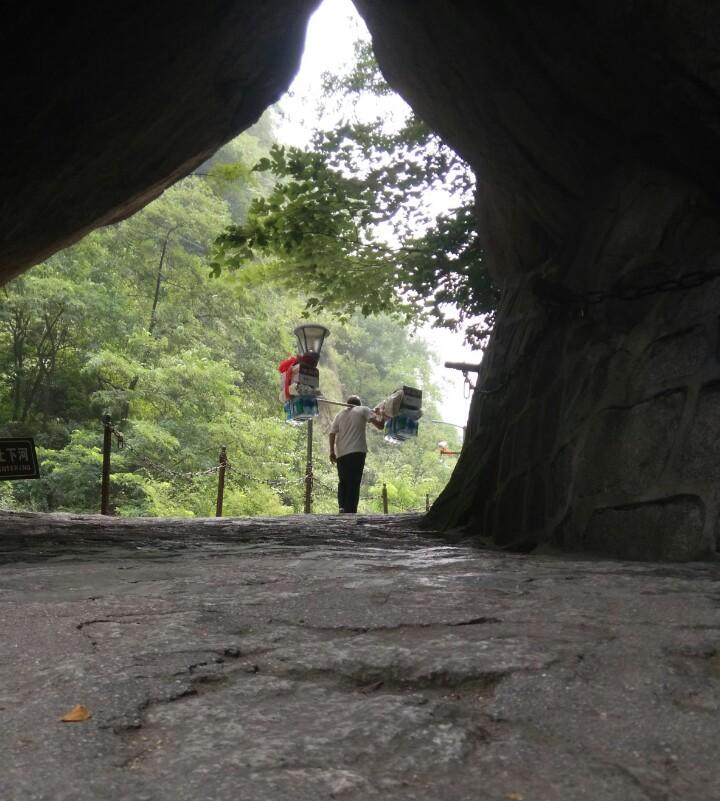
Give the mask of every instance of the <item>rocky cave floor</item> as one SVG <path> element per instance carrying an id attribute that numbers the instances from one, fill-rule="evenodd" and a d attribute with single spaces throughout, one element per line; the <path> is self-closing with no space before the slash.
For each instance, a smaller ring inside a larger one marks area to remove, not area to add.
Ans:
<path id="1" fill-rule="evenodd" d="M 205 521 L 125 521 L 0 513 L 0 591 L 2 626 L 0 661 L 0 798 L 4 801 L 114 799 L 152 800 L 315 801 L 319 799 L 462 799 L 502 801 L 709 800 L 720 796 L 720 763 L 715 753 L 720 733 L 720 565 L 631 563 L 565 556 L 514 555 L 451 544 L 418 529 L 418 518 L 367 516 Z M 83 722 L 63 723 L 59 718 L 79 703 L 92 714 Z"/>

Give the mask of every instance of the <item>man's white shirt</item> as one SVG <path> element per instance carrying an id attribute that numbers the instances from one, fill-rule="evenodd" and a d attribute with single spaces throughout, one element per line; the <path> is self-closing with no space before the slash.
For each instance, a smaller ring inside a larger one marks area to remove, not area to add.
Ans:
<path id="1" fill-rule="evenodd" d="M 366 454 L 367 450 L 366 426 L 369 420 L 373 415 L 373 411 L 367 406 L 350 406 L 339 412 L 335 417 L 331 426 L 330 433 L 336 434 L 335 445 L 335 453 L 338 458 L 351 453 L 361 452 Z"/>

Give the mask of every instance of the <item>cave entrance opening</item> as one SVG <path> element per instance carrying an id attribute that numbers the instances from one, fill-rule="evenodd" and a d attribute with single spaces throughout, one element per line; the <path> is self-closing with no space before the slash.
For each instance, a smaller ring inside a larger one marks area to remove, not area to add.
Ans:
<path id="1" fill-rule="evenodd" d="M 291 293 L 265 281 L 270 262 L 259 259 L 234 273 L 226 264 L 216 279 L 207 275 L 219 232 L 246 216 L 253 199 L 271 191 L 269 174 L 251 169 L 277 143 L 308 145 L 314 128 L 335 124 L 343 109 L 326 107 L 314 122 L 311 112 L 324 101 L 316 91 L 323 84 L 318 70 L 309 76 L 301 71 L 291 93 L 257 123 L 132 216 L 119 220 L 132 203 L 105 216 L 106 225 L 7 284 L 0 328 L 3 345 L 1 357 L 0 435 L 37 437 L 42 478 L 21 487 L 0 486 L 0 506 L 23 511 L 107 512 L 119 516 L 203 516 L 214 513 L 219 474 L 223 476 L 224 515 L 279 515 L 302 509 L 304 438 L 293 437 L 268 408 L 276 405 L 277 387 L 272 367 L 288 346 L 279 330 L 289 330 L 302 319 L 302 307 Z M 464 358 L 459 334 L 423 326 L 418 335 L 387 316 L 363 318 L 351 318 L 333 356 L 338 366 L 327 394 L 336 397 L 358 392 L 372 405 L 403 384 L 430 387 L 435 409 L 429 416 L 460 431 L 469 411 L 462 384 L 448 387 L 442 376 L 441 358 Z M 458 451 L 461 443 L 427 421 L 423 446 L 412 452 L 406 443 L 393 454 L 385 447 L 368 479 L 364 511 L 422 512 L 447 483 L 454 460 L 441 457 L 439 440 L 447 452 Z M 320 31 L 320 42 L 313 42 L 313 20 L 306 53 L 311 58 L 330 51 L 329 43 L 344 42 L 342 61 L 319 68 L 332 71 L 348 65 L 357 53 L 353 42 L 368 38 L 351 4 L 330 0 L 318 12 L 345 15 L 339 29 Z M 409 109 L 402 100 L 382 90 L 354 103 L 369 118 L 381 116 L 400 130 Z M 438 184 L 417 195 L 416 217 L 427 219 L 446 209 L 451 195 Z M 328 463 L 316 484 L 315 511 L 331 511 L 335 477 Z M 375 292 L 387 291 L 370 270 L 353 278 L 356 305 Z M 113 420 L 112 471 L 101 471 L 101 446 L 107 432 L 102 418 Z M 376 223 L 377 240 L 396 245 L 391 222 Z M 316 428 L 316 454 L 326 447 L 323 428 Z M 424 339 L 440 354 L 433 362 Z M 430 210 L 420 211 L 421 194 Z"/>

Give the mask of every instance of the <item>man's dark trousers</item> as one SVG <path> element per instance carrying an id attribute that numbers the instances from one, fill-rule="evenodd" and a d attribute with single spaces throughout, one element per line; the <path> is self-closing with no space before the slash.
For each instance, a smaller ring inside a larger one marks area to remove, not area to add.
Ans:
<path id="1" fill-rule="evenodd" d="M 353 452 L 337 458 L 337 466 L 339 479 L 338 488 L 338 504 L 341 512 L 350 513 L 357 512 L 360 490 L 360 486 L 363 473 L 366 455 L 364 452 Z"/>

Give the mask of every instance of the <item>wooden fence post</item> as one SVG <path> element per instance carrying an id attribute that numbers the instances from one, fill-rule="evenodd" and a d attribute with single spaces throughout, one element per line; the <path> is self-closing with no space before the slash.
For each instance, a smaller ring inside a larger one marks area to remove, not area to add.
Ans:
<path id="1" fill-rule="evenodd" d="M 112 437 L 112 424 L 111 417 L 108 413 L 104 413 L 101 418 L 103 425 L 103 456 L 102 467 L 101 490 L 101 508 L 100 513 L 103 515 L 110 515 L 110 461 Z"/>
<path id="2" fill-rule="evenodd" d="M 313 469 L 313 420 L 309 419 L 307 425 L 307 450 L 306 461 L 305 484 L 304 514 L 308 514 L 312 512 Z"/>
<path id="3" fill-rule="evenodd" d="M 221 446 L 219 454 L 218 486 L 217 492 L 216 511 L 216 517 L 222 517 L 224 494 L 225 476 L 227 461 L 226 450 L 226 446 Z"/>
<path id="4" fill-rule="evenodd" d="M 387 487 L 385 483 L 383 483 L 382 490 L 383 513 L 388 515 L 388 496 Z"/>

